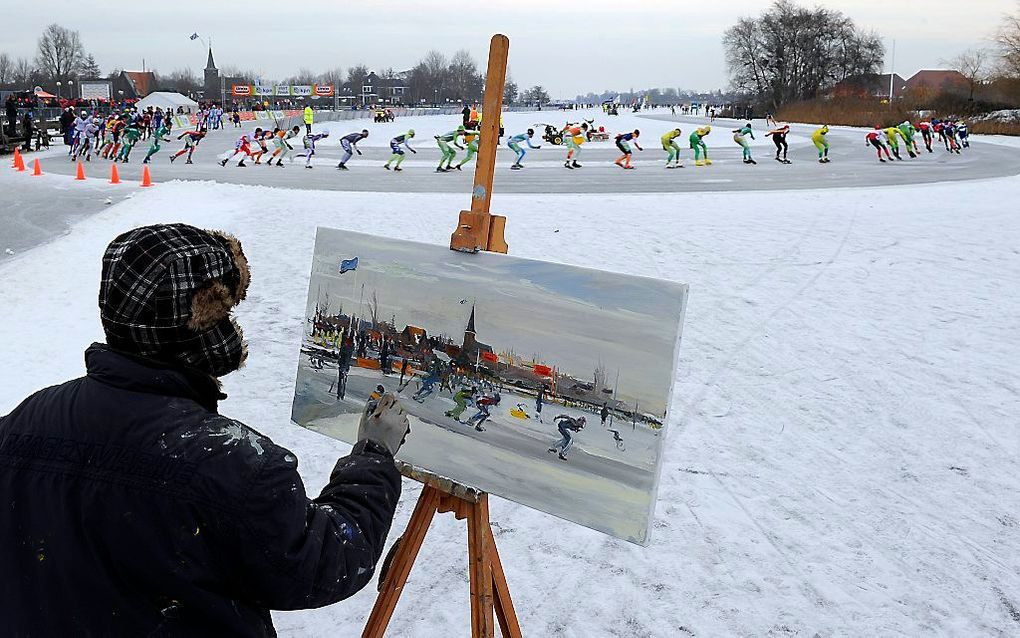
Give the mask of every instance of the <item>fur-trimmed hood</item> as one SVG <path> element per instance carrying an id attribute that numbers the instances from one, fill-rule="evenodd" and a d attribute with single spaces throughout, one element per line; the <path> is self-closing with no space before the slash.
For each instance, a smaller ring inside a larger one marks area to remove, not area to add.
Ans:
<path id="1" fill-rule="evenodd" d="M 245 298 L 250 281 L 249 265 L 239 241 L 228 233 L 200 229 L 182 224 L 165 224 L 138 228 L 120 235 L 108 246 L 104 255 L 99 300 L 102 321 L 109 345 L 121 350 L 156 359 L 184 363 L 218 378 L 241 367 L 247 355 L 247 348 L 240 328 L 231 316 L 232 310 Z"/>

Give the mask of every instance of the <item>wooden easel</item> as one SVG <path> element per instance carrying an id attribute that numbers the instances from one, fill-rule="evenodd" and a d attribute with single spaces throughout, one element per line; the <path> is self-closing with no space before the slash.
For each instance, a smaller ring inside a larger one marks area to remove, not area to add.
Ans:
<path id="1" fill-rule="evenodd" d="M 450 246 L 452 250 L 474 252 L 483 250 L 507 254 L 508 247 L 504 239 L 506 218 L 489 213 L 500 122 L 500 115 L 505 83 L 509 44 L 508 38 L 500 33 L 491 37 L 481 127 L 481 136 L 475 172 L 470 211 L 460 211 L 458 227 L 452 235 Z"/>
<path id="2" fill-rule="evenodd" d="M 398 462 L 402 474 L 425 484 L 403 535 L 397 542 L 380 577 L 379 595 L 362 634 L 362 638 L 382 638 L 387 627 L 435 513 L 453 512 L 457 520 L 467 520 L 472 638 L 494 638 L 494 617 L 504 638 L 521 638 L 522 634 L 490 526 L 487 494 Z"/>
<path id="3" fill-rule="evenodd" d="M 490 525 L 487 493 L 475 489 L 398 462 L 402 474 L 425 484 L 404 533 L 390 551 L 380 574 L 379 594 L 362 634 L 363 638 L 382 638 L 385 632 L 435 513 L 453 512 L 457 520 L 467 520 L 472 638 L 494 638 L 494 616 L 504 638 L 521 638 L 521 631 Z M 489 214 L 509 44 L 507 36 L 496 34 L 491 39 L 484 97 L 479 150 L 472 192 L 471 210 L 460 212 L 458 225 L 451 238 L 450 249 L 465 252 L 488 251 L 506 253 L 508 249 L 504 239 L 505 217 Z"/>

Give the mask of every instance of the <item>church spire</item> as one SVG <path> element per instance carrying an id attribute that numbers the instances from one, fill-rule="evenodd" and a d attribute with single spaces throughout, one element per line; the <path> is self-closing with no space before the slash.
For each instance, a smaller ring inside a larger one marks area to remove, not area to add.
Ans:
<path id="1" fill-rule="evenodd" d="M 210 45 L 208 52 L 208 56 L 206 70 L 211 70 L 216 69 L 215 62 L 214 63 L 213 53 Z"/>
<path id="2" fill-rule="evenodd" d="M 473 304 L 467 326 L 465 332 L 474 335 L 476 334 L 475 325 L 475 308 Z"/>

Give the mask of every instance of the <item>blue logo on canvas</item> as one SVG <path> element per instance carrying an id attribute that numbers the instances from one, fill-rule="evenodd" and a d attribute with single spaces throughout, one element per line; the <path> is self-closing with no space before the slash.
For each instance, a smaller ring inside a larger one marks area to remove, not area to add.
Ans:
<path id="1" fill-rule="evenodd" d="M 355 257 L 347 260 L 341 260 L 339 267 L 339 273 L 343 274 L 349 271 L 357 270 L 359 258 Z"/>

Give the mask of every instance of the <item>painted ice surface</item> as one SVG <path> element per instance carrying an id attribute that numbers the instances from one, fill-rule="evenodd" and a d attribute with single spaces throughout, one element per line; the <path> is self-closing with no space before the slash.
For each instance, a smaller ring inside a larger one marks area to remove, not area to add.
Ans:
<path id="1" fill-rule="evenodd" d="M 292 417 L 297 424 L 341 440 L 354 443 L 359 417 L 375 393 L 394 392 L 411 415 L 411 434 L 398 456 L 413 465 L 635 543 L 646 543 L 653 505 L 687 290 L 683 284 L 492 254 L 468 255 L 440 247 L 319 227 L 316 239 Z"/>

